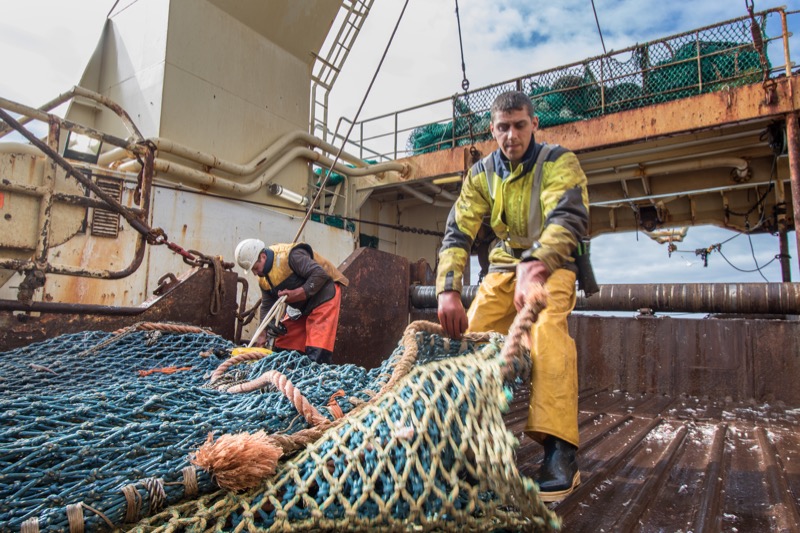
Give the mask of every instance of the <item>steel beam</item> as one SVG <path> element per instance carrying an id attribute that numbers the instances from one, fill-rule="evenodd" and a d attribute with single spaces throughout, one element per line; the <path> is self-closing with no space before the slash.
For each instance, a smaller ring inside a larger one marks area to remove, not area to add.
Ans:
<path id="1" fill-rule="evenodd" d="M 791 113 L 786 116 L 787 146 L 789 158 L 791 189 L 791 193 L 793 205 L 793 215 L 798 256 L 800 256 L 800 232 L 797 231 L 796 221 L 800 219 L 800 129 L 798 126 L 798 118 L 796 113 Z M 798 264 L 800 264 L 800 257 L 798 257 Z"/>
<path id="2" fill-rule="evenodd" d="M 580 294 L 575 310 L 592 311 L 636 311 L 643 308 L 659 312 L 719 313 L 742 314 L 800 314 L 800 283 L 720 283 L 716 284 L 633 284 L 601 285 L 598 293 L 587 299 Z M 413 308 L 436 308 L 435 286 L 411 286 L 410 291 L 410 303 Z M 467 306 L 473 301 L 477 286 L 467 286 L 462 293 L 462 302 Z"/>

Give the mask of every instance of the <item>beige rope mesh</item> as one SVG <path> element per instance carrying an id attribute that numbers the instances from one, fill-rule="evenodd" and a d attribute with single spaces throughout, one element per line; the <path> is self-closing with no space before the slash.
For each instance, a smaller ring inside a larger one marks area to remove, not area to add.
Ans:
<path id="1" fill-rule="evenodd" d="M 404 377 L 389 382 L 376 401 L 371 401 L 326 430 L 316 441 L 278 467 L 276 474 L 254 489 L 240 494 L 220 491 L 171 507 L 140 522 L 133 530 L 142 532 L 203 531 L 276 531 L 343 530 L 358 531 L 455 530 L 484 531 L 501 528 L 526 531 L 548 531 L 560 528 L 559 519 L 540 501 L 535 483 L 519 474 L 513 453 L 518 441 L 506 430 L 502 415 L 509 404 L 503 386 L 503 372 L 510 365 L 499 355 L 503 338 L 497 336 L 476 353 L 412 367 Z M 422 334 L 416 334 L 415 342 L 423 342 Z"/>

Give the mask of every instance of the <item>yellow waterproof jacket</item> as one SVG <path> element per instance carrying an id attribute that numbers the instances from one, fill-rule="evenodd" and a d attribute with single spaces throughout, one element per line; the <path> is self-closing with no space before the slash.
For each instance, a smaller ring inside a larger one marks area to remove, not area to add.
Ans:
<path id="1" fill-rule="evenodd" d="M 265 267 L 265 275 L 259 278 L 259 283 L 262 293 L 261 317 L 265 316 L 277 299 L 281 290 L 302 287 L 307 296 L 306 300 L 292 304 L 306 316 L 319 305 L 331 299 L 335 293 L 335 282 L 347 287 L 349 281 L 330 261 L 315 252 L 307 243 L 297 243 L 295 244 L 276 244 L 266 248 L 267 260 Z"/>
<path id="2" fill-rule="evenodd" d="M 437 270 L 436 293 L 449 290 L 461 291 L 463 271 L 468 260 L 472 244 L 484 217 L 488 215 L 490 225 L 499 239 L 498 245 L 490 252 L 490 271 L 513 268 L 527 249 L 530 256 L 543 262 L 550 272 L 563 267 L 575 270 L 573 255 L 578 243 L 587 233 L 589 220 L 587 180 L 574 153 L 558 145 L 539 144 L 532 141 L 521 163 L 514 168 L 499 148 L 477 162 L 466 175 L 461 192 L 448 217 Z"/>

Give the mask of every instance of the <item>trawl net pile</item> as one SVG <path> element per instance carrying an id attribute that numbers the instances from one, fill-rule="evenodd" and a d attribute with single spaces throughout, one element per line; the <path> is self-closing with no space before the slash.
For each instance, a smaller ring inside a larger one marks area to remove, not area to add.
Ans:
<path id="1" fill-rule="evenodd" d="M 0 355 L 0 522 L 14 532 L 36 524 L 41 531 L 69 531 L 78 512 L 88 531 L 122 527 L 148 531 L 179 528 L 231 530 L 247 525 L 265 529 L 363 527 L 372 525 L 399 531 L 414 523 L 426 529 L 460 526 L 478 530 L 506 527 L 528 530 L 546 530 L 558 527 L 558 520 L 539 501 L 534 484 L 519 475 L 513 460 L 514 438 L 505 431 L 500 410 L 505 400 L 496 339 L 476 352 L 472 344 L 449 343 L 437 334 L 419 331 L 415 336 L 417 365 L 390 389 L 373 399 L 388 382 L 407 348 L 401 346 L 378 368 L 369 371 L 352 365 L 319 365 L 294 352 L 279 352 L 254 363 L 233 366 L 223 378 L 231 384 L 256 378 L 271 369 L 283 373 L 319 412 L 332 419 L 327 406 L 333 397 L 346 416 L 307 449 L 279 464 L 277 473 L 256 488 L 241 494 L 219 490 L 209 474 L 190 465 L 189 458 L 213 430 L 215 434 L 261 431 L 290 434 L 309 427 L 283 393 L 264 390 L 239 395 L 208 387 L 208 379 L 233 346 L 219 337 L 203 333 L 179 334 L 157 331 L 139 331 L 121 335 L 98 332 L 68 335 Z M 348 415 L 360 402 L 369 402 Z"/>

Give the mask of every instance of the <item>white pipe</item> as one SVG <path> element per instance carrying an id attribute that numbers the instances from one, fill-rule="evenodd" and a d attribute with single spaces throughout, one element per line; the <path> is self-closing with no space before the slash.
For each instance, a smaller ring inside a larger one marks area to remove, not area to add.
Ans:
<path id="1" fill-rule="evenodd" d="M 666 143 L 659 145 L 657 140 L 655 146 L 651 148 L 639 149 L 635 152 L 637 156 L 651 155 L 677 151 L 701 145 L 707 145 L 711 142 L 715 144 L 745 138 L 758 136 L 751 131 L 738 132 L 740 133 L 710 136 L 701 133 L 689 135 L 690 141 L 678 142 L 674 142 L 670 140 Z M 610 154 L 606 151 L 602 150 L 580 154 L 579 159 L 582 166 L 587 167 L 592 165 L 611 166 L 616 166 L 612 163 L 617 159 L 628 159 L 631 154 L 626 148 L 621 151 L 616 151 Z"/>
<path id="2" fill-rule="evenodd" d="M 97 164 L 100 166 L 106 167 L 115 162 L 123 159 L 127 159 L 132 157 L 132 153 L 127 150 L 126 148 L 116 147 L 103 153 L 99 155 Z"/>
<path id="3" fill-rule="evenodd" d="M 630 179 L 688 171 L 715 168 L 731 167 L 738 177 L 747 178 L 749 174 L 749 168 L 748 163 L 745 159 L 732 157 L 717 157 L 704 159 L 680 161 L 669 163 L 656 164 L 648 166 L 628 168 L 621 171 L 597 173 L 587 172 L 590 185 L 594 185 L 617 182 L 621 180 Z"/>
<path id="4" fill-rule="evenodd" d="M 285 188 L 281 185 L 272 183 L 268 187 L 268 192 L 283 199 L 303 207 L 307 206 L 309 202 L 308 198 Z"/>
<path id="5" fill-rule="evenodd" d="M 293 144 L 300 144 L 317 147 L 328 153 L 338 153 L 338 148 L 310 134 L 300 130 L 295 130 L 284 135 L 246 164 L 240 164 L 219 158 L 212 154 L 194 149 L 166 138 L 157 137 L 149 140 L 157 147 L 159 152 L 168 153 L 237 176 L 249 176 L 261 170 L 289 146 Z M 358 167 L 364 168 L 368 165 L 358 157 L 343 151 L 340 156 L 340 160 L 344 160 Z M 117 153 L 109 157 L 117 157 Z"/>
<path id="6" fill-rule="evenodd" d="M 75 96 L 81 96 L 99 103 L 106 107 L 118 116 L 128 131 L 139 141 L 143 140 L 142 135 L 126 111 L 118 104 L 106 96 L 79 86 L 74 86 L 68 91 L 63 93 L 53 100 L 36 109 L 2 98 L 0 98 L 0 107 L 19 113 L 23 115 L 18 122 L 23 125 L 35 119 L 48 123 L 49 117 L 48 112 L 53 108 L 64 103 Z M 10 126 L 3 124 L 0 128 L 0 137 L 13 130 Z"/>
<path id="7" fill-rule="evenodd" d="M 223 177 L 187 167 L 181 164 L 157 158 L 153 161 L 155 170 L 168 176 L 185 179 L 202 188 L 213 188 L 243 195 L 248 195 L 256 192 L 275 178 L 277 174 L 291 162 L 298 158 L 319 162 L 330 167 L 334 161 L 306 147 L 295 147 L 282 156 L 251 182 L 247 183 L 239 183 Z M 359 168 L 352 168 L 342 164 L 338 164 L 333 168 L 337 172 L 350 177 L 380 174 L 391 172 L 406 173 L 407 167 L 404 163 L 386 162 Z M 138 161 L 131 161 L 120 166 L 119 170 L 135 172 L 141 167 Z"/>
<path id="8" fill-rule="evenodd" d="M 400 185 L 400 189 L 404 191 L 422 201 L 435 207 L 451 207 L 453 203 L 449 202 L 438 202 L 433 198 L 418 191 L 407 185 Z"/>
<path id="9" fill-rule="evenodd" d="M 678 191 L 674 192 L 617 199 L 593 202 L 590 202 L 590 207 L 608 207 L 613 208 L 622 207 L 626 207 L 635 202 L 644 201 L 650 201 L 662 199 L 675 199 L 683 197 L 690 197 L 719 192 L 723 193 L 736 190 L 750 189 L 763 186 L 766 187 L 770 185 L 770 182 L 753 182 L 749 183 L 736 184 L 710 188 Z M 790 182 L 787 178 L 783 183 Z"/>
<path id="10" fill-rule="evenodd" d="M 7 153 L 18 154 L 24 154 L 38 156 L 43 156 L 44 154 L 40 149 L 30 144 L 14 142 L 2 142 L 0 145 L 0 153 L 9 154 Z"/>
<path id="11" fill-rule="evenodd" d="M 241 176 L 247 176 L 253 174 L 272 160 L 281 152 L 290 145 L 301 141 L 305 144 L 318 147 L 329 153 L 338 153 L 337 148 L 303 131 L 295 130 L 284 135 L 246 164 L 242 165 L 218 158 L 212 154 L 194 149 L 166 138 L 157 137 L 148 140 L 154 143 L 159 152 L 169 153 L 196 163 L 221 170 L 230 174 Z M 101 155 L 98 161 L 99 165 L 106 165 L 125 158 L 129 152 L 123 148 L 115 148 Z M 358 167 L 365 167 L 368 165 L 357 157 L 342 151 L 340 159 L 347 161 Z"/>
<path id="12" fill-rule="evenodd" d="M 457 196 L 447 191 L 443 187 L 432 184 L 428 182 L 422 182 L 423 187 L 424 186 L 435 195 L 438 195 L 442 197 L 451 202 L 454 202 L 457 198 Z"/>

